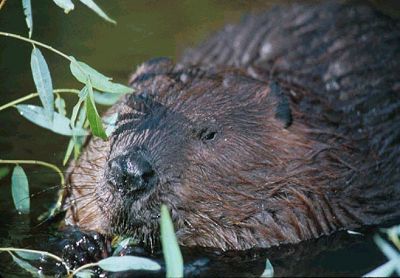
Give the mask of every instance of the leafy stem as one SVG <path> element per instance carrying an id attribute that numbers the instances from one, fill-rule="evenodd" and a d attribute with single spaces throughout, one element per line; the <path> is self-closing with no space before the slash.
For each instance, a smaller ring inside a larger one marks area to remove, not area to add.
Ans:
<path id="1" fill-rule="evenodd" d="M 17 99 L 1 106 L 0 107 L 0 111 L 1 111 L 7 108 L 12 107 L 18 104 L 28 100 L 39 96 L 39 93 L 37 92 L 33 93 L 32 93 L 25 96 Z M 76 89 L 54 89 L 53 92 L 54 94 L 63 93 L 70 93 L 79 94 L 80 91 Z"/>

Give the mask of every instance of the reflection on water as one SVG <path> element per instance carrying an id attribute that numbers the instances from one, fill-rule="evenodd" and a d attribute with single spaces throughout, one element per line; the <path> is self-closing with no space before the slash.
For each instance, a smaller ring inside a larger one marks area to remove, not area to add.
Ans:
<path id="1" fill-rule="evenodd" d="M 34 25 L 33 38 L 51 45 L 86 62 L 102 72 L 123 83 L 127 80 L 130 73 L 142 62 L 150 58 L 159 56 L 176 57 L 184 48 L 197 43 L 212 31 L 217 29 L 227 22 L 236 20 L 246 11 L 256 11 L 271 6 L 275 1 L 255 1 L 250 4 L 246 1 L 170 1 L 126 0 L 104 1 L 96 0 L 110 16 L 118 21 L 118 26 L 113 26 L 103 21 L 88 9 L 77 3 L 77 9 L 67 15 L 50 1 L 33 1 L 33 9 Z M 269 256 L 278 275 L 361 275 L 385 260 L 368 237 L 356 240 L 348 235 L 346 239 L 336 236 L 292 247 L 282 247 L 271 250 L 247 254 L 239 253 L 230 253 L 220 257 L 214 254 L 204 255 L 198 250 L 185 250 L 187 261 L 191 258 L 195 261 L 203 255 L 209 259 L 209 274 L 220 275 L 226 274 L 259 275 L 263 270 L 265 256 Z M 30 227 L 35 226 L 37 216 L 48 208 L 55 195 L 58 181 L 57 176 L 42 168 L 25 166 L 31 185 L 33 212 L 31 216 L 19 216 L 13 208 L 8 177 L 0 181 L 0 246 L 15 246 L 28 247 L 33 238 L 39 236 L 46 237 L 47 230 L 43 230 L 38 234 L 30 231 Z M 68 139 L 37 127 L 18 116 L 14 108 L 0 113 L 0 159 L 31 159 L 42 160 L 61 165 Z M 31 45 L 0 36 L 0 105 L 34 91 L 34 86 L 29 66 Z M 0 30 L 25 35 L 27 31 L 20 1 L 8 1 L 0 14 Z M 50 68 L 55 88 L 80 88 L 81 85 L 74 81 L 69 72 L 68 63 L 61 58 L 47 51 L 43 51 Z M 7 261 L 8 268 L 1 264 L 3 274 L 18 274 L 7 256 L 0 255 L 1 261 Z M 71 97 L 66 99 L 70 109 L 76 99 Z"/>

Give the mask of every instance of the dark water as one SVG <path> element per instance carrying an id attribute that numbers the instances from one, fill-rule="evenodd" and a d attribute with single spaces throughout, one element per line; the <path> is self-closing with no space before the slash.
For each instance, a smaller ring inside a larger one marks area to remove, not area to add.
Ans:
<path id="1" fill-rule="evenodd" d="M 230 1 L 167 1 L 133 0 L 97 1 L 111 17 L 118 21 L 117 27 L 106 23 L 85 7 L 76 2 L 76 10 L 67 15 L 50 1 L 37 1 L 33 1 L 34 32 L 33 38 L 51 45 L 91 65 L 100 71 L 120 82 L 126 82 L 130 73 L 142 62 L 152 57 L 165 56 L 176 58 L 184 48 L 199 42 L 210 32 L 219 28 L 226 22 L 236 21 L 246 11 L 254 11 L 270 7 L 275 1 L 264 2 Z M 206 275 L 235 275 L 244 276 L 259 275 L 263 270 L 266 255 L 270 258 L 278 276 L 287 275 L 361 275 L 384 262 L 384 258 L 368 236 L 352 236 L 344 233 L 295 246 L 282 247 L 259 252 L 202 255 L 200 251 L 194 250 L 185 251 L 185 261 L 195 260 L 199 257 L 204 257 L 209 260 L 209 270 Z M 59 183 L 57 175 L 42 167 L 24 166 L 30 181 L 32 197 L 32 214 L 28 216 L 18 215 L 12 205 L 9 176 L 0 181 L 0 246 L 29 247 L 36 237 L 46 238 L 47 230 L 43 228 L 32 232 L 31 228 L 37 225 L 37 216 L 48 209 L 56 193 L 54 187 Z M 0 159 L 30 159 L 47 161 L 61 166 L 68 139 L 40 128 L 26 121 L 17 114 L 15 108 L 0 112 Z M 29 65 L 31 48 L 29 44 L 0 36 L 0 105 L 35 91 Z M 27 31 L 20 1 L 9 0 L 0 12 L 0 30 L 25 35 Z M 50 52 L 43 51 L 50 68 L 55 88 L 80 88 L 80 84 L 73 80 L 66 61 Z M 14 266 L 7 254 L 0 254 L 0 273 L 6 277 L 27 275 Z M 75 99 L 71 96 L 67 101 L 67 109 L 71 109 Z"/>

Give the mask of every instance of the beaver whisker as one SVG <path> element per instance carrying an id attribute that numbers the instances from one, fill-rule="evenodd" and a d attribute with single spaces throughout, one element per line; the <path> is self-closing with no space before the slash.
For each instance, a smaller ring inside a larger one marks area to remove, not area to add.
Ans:
<path id="1" fill-rule="evenodd" d="M 73 189 L 95 189 L 98 184 L 99 183 L 87 184 L 89 183 L 85 183 L 83 184 L 78 184 L 74 185 Z M 72 187 L 68 187 L 71 189 L 72 189 Z"/>
<path id="2" fill-rule="evenodd" d="M 89 186 L 93 187 L 97 185 L 98 183 L 96 181 L 92 181 L 88 180 L 88 181 L 84 183 L 74 184 L 73 187 L 79 188 L 87 186 Z M 81 175 L 76 177 L 83 177 L 87 178 L 89 177 L 91 179 L 99 176 L 84 175 L 84 176 Z"/>
<path id="3" fill-rule="evenodd" d="M 98 201 L 99 199 L 98 197 L 95 202 L 92 198 L 86 198 L 82 197 L 84 198 L 79 198 L 69 199 L 69 200 L 64 202 L 64 207 L 67 208 L 74 207 L 75 210 L 80 210 L 84 208 L 88 205 L 92 205 Z M 84 203 L 84 205 L 81 205 L 81 203 Z M 85 201 L 89 201 L 90 202 L 85 202 Z"/>
<path id="4" fill-rule="evenodd" d="M 85 209 L 87 206 L 91 205 L 99 200 L 99 197 L 95 197 L 90 199 L 90 202 L 88 202 L 83 205 L 79 205 L 79 210 Z M 81 201 L 88 200 L 85 198 L 78 198 L 76 199 L 72 199 L 71 201 L 72 205 L 77 206 L 77 201 Z M 81 203 L 83 202 L 79 202 Z"/>
<path id="5" fill-rule="evenodd" d="M 73 196 L 68 198 L 69 200 L 74 201 L 78 201 L 85 200 L 89 198 L 90 199 L 95 195 L 95 191 L 91 192 L 88 192 L 90 193 L 80 195 L 75 197 Z"/>
<path id="6" fill-rule="evenodd" d="M 46 193 L 53 190 L 57 190 L 57 191 L 61 189 L 66 188 L 64 185 L 64 187 L 61 185 L 56 185 L 52 186 L 46 186 L 46 188 L 34 193 L 30 194 L 30 197 L 34 197 L 39 196 L 44 193 Z"/>

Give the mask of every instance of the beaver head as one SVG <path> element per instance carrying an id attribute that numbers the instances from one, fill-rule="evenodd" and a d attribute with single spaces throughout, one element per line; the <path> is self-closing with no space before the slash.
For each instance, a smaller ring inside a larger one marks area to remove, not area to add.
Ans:
<path id="1" fill-rule="evenodd" d="M 170 208 L 180 242 L 185 245 L 211 246 L 226 249 L 244 249 L 256 246 L 269 246 L 284 242 L 294 242 L 330 231 L 331 227 L 328 221 L 339 222 L 343 220 L 331 210 L 324 217 L 314 212 L 313 203 L 319 200 L 318 205 L 324 207 L 331 192 L 323 190 L 328 181 L 326 176 L 314 186 L 323 175 L 318 174 L 314 164 L 304 161 L 316 154 L 312 151 L 323 146 L 307 139 L 306 128 L 302 122 L 295 119 L 301 115 L 290 107 L 288 89 L 274 81 L 261 82 L 238 70 L 174 66 L 169 60 L 159 59 L 144 63 L 130 80 L 137 93 L 127 96 L 112 108 L 118 115 L 117 124 L 105 148 L 90 149 L 100 140 L 91 142 L 76 168 L 87 168 L 81 174 L 75 169 L 72 175 L 72 182 L 75 192 L 90 168 L 96 181 L 92 192 L 79 194 L 89 196 L 90 204 L 77 206 L 77 214 L 91 214 L 74 222 L 82 227 L 92 229 L 99 225 L 104 233 L 131 235 L 151 244 L 158 238 L 158 230 L 160 205 L 165 204 Z M 335 177 L 335 171 L 330 171 L 329 178 Z M 91 160 L 90 167 L 84 164 Z"/>
<path id="2" fill-rule="evenodd" d="M 101 194 L 112 195 L 113 208 L 107 207 L 113 233 L 134 234 L 142 237 L 157 231 L 160 204 L 167 204 L 172 209 L 173 217 L 177 224 L 178 236 L 206 242 L 211 239 L 227 247 L 234 247 L 240 236 L 237 232 L 248 217 L 254 217 L 268 206 L 268 200 L 258 194 L 267 192 L 263 186 L 285 168 L 289 157 L 303 151 L 295 145 L 305 141 L 300 136 L 291 134 L 286 128 L 290 123 L 291 115 L 287 100 L 276 83 L 274 88 L 236 71 L 201 70 L 197 68 L 175 69 L 165 60 L 145 64 L 132 79 L 131 84 L 136 88 L 138 93 L 127 97 L 120 106 L 117 126 L 112 135 L 104 182 L 100 189 Z M 198 239 L 191 237 L 194 231 L 199 235 Z M 233 238 L 221 241 L 221 236 Z M 246 242 L 246 247 L 255 243 Z"/>
<path id="3" fill-rule="evenodd" d="M 255 247 L 267 247 L 283 243 L 292 243 L 330 233 L 338 229 L 355 227 L 375 220 L 362 211 L 362 204 L 368 202 L 371 209 L 375 203 L 361 198 L 357 181 L 364 173 L 356 167 L 364 159 L 350 142 L 334 132 L 327 119 L 316 113 L 305 114 L 300 107 L 306 90 L 276 80 L 258 81 L 241 70 L 175 66 L 168 59 L 156 59 L 141 65 L 130 81 L 137 93 L 125 97 L 110 110 L 119 115 L 115 128 L 108 142 L 92 139 L 70 176 L 73 205 L 66 218 L 84 229 L 96 229 L 102 233 L 133 236 L 152 246 L 159 239 L 160 204 L 165 204 L 170 208 L 180 244 L 191 246 L 195 245 L 225 249 L 245 249 Z M 322 104 L 314 103 L 313 109 L 318 112 Z M 324 121 L 323 129 L 319 124 Z"/>

